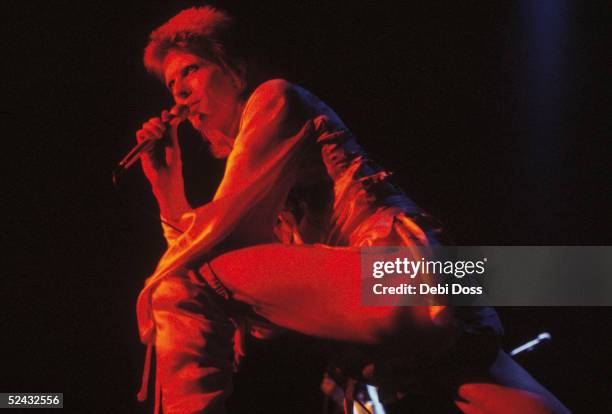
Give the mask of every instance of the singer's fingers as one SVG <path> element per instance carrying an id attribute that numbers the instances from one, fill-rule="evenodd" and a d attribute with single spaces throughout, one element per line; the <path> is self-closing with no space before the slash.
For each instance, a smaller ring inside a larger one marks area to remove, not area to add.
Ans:
<path id="1" fill-rule="evenodd" d="M 153 141 L 157 141 L 162 139 L 164 131 L 160 130 L 161 129 L 156 126 L 146 124 L 142 129 L 136 132 L 137 143 L 141 143 L 148 140 Z"/>
<path id="2" fill-rule="evenodd" d="M 152 123 L 148 123 L 144 125 L 142 129 L 148 132 L 153 135 L 154 139 L 161 139 L 163 136 L 165 132 L 165 127 L 161 127 L 161 129 L 158 125 L 150 124 Z"/>
<path id="3" fill-rule="evenodd" d="M 171 119 L 172 115 L 173 115 L 171 111 L 165 110 L 163 110 L 161 114 L 161 120 L 167 122 Z"/>
<path id="4" fill-rule="evenodd" d="M 170 126 L 169 134 L 170 138 L 170 145 L 166 149 L 166 165 L 173 165 L 180 169 L 181 163 L 181 157 L 180 146 L 178 140 L 178 126 L 180 122 L 172 122 Z"/>
<path id="5" fill-rule="evenodd" d="M 136 134 L 137 142 L 140 143 L 146 140 L 153 139 L 154 139 L 149 131 L 142 129 L 136 132 Z"/>
<path id="6" fill-rule="evenodd" d="M 161 129 L 162 131 L 166 129 L 166 125 L 164 123 L 161 118 L 157 117 L 153 117 L 155 118 L 151 118 L 147 123 L 144 124 L 150 124 L 157 127 Z"/>
<path id="7" fill-rule="evenodd" d="M 150 128 L 146 128 L 148 129 L 143 128 L 136 133 L 137 142 L 140 143 L 147 140 L 158 140 L 163 134 L 160 135 L 157 130 L 153 130 Z"/>
<path id="8" fill-rule="evenodd" d="M 159 117 L 155 117 L 142 124 L 143 129 L 144 128 L 152 128 L 161 132 L 162 133 L 166 130 L 166 126 Z"/>
<path id="9" fill-rule="evenodd" d="M 152 118 L 146 122 L 142 124 L 142 128 L 136 133 L 137 137 L 139 143 L 144 139 L 161 139 L 166 129 L 166 125 L 162 122 L 160 118 Z M 146 131 L 146 134 L 144 134 L 140 131 Z"/>
<path id="10" fill-rule="evenodd" d="M 173 147 L 177 147 L 178 149 L 178 127 L 180 123 L 180 120 L 176 119 L 172 121 L 171 121 L 168 133 L 169 133 L 171 144 Z"/>

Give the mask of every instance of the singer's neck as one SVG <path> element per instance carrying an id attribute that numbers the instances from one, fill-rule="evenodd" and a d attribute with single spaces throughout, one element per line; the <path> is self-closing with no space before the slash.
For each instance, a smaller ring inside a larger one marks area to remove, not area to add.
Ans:
<path id="1" fill-rule="evenodd" d="M 202 130 L 204 139 L 208 140 L 210 147 L 210 151 L 215 158 L 227 158 L 234 147 L 234 143 L 240 127 L 240 120 L 242 117 L 242 111 L 244 108 L 244 101 L 242 100 L 237 101 L 233 110 L 227 112 L 233 115 L 230 115 L 222 128 L 206 128 L 206 124 L 204 124 Z"/>
<path id="2" fill-rule="evenodd" d="M 209 141 L 211 154 L 216 158 L 224 158 L 228 157 L 233 148 L 234 142 L 239 130 L 241 116 L 244 105 L 244 101 L 238 101 L 233 111 L 231 111 L 232 116 L 229 117 L 223 128 L 206 128 L 205 124 L 202 130 L 204 138 Z"/>
<path id="3" fill-rule="evenodd" d="M 209 131 L 205 131 L 205 139 L 209 142 L 211 154 L 216 158 L 227 158 L 232 151 L 235 139 L 234 137 L 231 137 L 217 130 L 213 130 Z"/>

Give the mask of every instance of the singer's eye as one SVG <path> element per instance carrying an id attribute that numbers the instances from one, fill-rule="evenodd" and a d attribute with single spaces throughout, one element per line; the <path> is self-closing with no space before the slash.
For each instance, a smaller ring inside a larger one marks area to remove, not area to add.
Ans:
<path id="1" fill-rule="evenodd" d="M 187 66 L 182 70 L 182 76 L 184 77 L 193 72 L 197 70 L 200 67 L 196 64 L 192 64 Z"/>
<path id="2" fill-rule="evenodd" d="M 198 64 L 190 64 L 181 69 L 179 79 L 183 79 L 193 72 L 197 71 L 200 67 Z M 175 80 L 174 79 L 170 81 L 169 81 L 166 86 L 171 93 L 175 84 Z"/>

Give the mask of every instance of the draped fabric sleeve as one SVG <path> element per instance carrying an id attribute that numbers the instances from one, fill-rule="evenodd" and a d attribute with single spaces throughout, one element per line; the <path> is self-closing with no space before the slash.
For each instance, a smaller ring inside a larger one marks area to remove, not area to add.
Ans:
<path id="1" fill-rule="evenodd" d="M 169 220 L 163 216 L 160 216 L 163 235 L 167 243 L 168 247 L 172 246 L 180 237 L 184 233 L 179 229 L 188 228 L 192 221 L 193 212 L 190 211 L 183 214 L 178 222 L 173 223 Z"/>
<path id="2" fill-rule="evenodd" d="M 288 192 L 295 179 L 301 153 L 308 142 L 312 141 L 313 124 L 300 104 L 299 94 L 288 81 L 274 80 L 263 84 L 255 90 L 245 105 L 238 134 L 232 152 L 229 156 L 224 176 L 212 202 L 183 215 L 180 223 L 184 228 L 184 233 L 180 235 L 170 229 L 164 229 L 169 245 L 155 272 L 147 281 L 138 299 L 137 310 L 140 335 L 143 343 L 152 343 L 154 332 L 151 314 L 151 292 L 157 282 L 166 276 L 184 271 L 190 263 L 210 257 L 212 251 L 219 253 L 219 247 L 222 242 L 224 247 L 239 248 L 275 240 L 274 226 Z"/>

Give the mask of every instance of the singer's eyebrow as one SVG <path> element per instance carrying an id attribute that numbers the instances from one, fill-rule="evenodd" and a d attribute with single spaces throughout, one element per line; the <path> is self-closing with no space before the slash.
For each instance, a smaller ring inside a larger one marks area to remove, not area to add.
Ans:
<path id="1" fill-rule="evenodd" d="M 184 78 L 188 76 L 190 72 L 194 71 L 201 67 L 201 64 L 195 62 L 186 65 L 178 70 L 177 73 L 178 71 L 180 77 Z M 175 79 L 171 79 L 171 80 L 167 82 L 166 86 L 172 93 L 172 88 L 175 83 Z"/>

